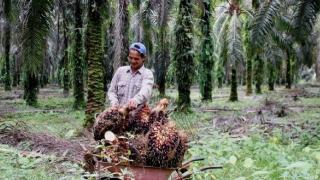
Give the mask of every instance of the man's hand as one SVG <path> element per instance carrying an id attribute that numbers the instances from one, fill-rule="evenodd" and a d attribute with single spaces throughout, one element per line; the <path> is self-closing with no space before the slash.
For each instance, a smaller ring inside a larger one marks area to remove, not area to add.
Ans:
<path id="1" fill-rule="evenodd" d="M 135 100 L 131 99 L 130 101 L 129 99 L 128 106 L 129 109 L 133 109 L 137 108 L 137 104 Z"/>

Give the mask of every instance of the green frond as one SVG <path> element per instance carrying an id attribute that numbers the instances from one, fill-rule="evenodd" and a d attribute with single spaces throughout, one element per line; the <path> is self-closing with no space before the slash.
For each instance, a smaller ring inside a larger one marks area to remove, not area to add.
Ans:
<path id="1" fill-rule="evenodd" d="M 260 8 L 257 14 L 255 19 L 253 21 L 252 28 L 251 39 L 256 46 L 261 46 L 271 31 L 271 30 L 274 25 L 274 18 L 278 16 L 281 7 L 281 3 L 277 0 L 274 0 L 270 1 L 265 1 Z"/>
<path id="2" fill-rule="evenodd" d="M 226 20 L 229 16 L 230 15 L 224 12 L 226 11 L 224 11 L 220 13 L 216 13 L 216 17 L 213 25 L 213 31 L 216 35 L 217 37 L 220 33 L 220 31 L 226 21 Z"/>
<path id="3" fill-rule="evenodd" d="M 293 41 L 292 36 L 291 38 L 287 35 L 281 32 L 280 32 L 273 28 L 270 34 L 273 41 L 282 49 L 290 49 L 292 47 Z"/>
<path id="4" fill-rule="evenodd" d="M 290 32 L 288 33 L 292 34 L 294 30 L 293 22 L 292 24 L 291 16 L 289 15 L 282 15 L 284 16 L 279 16 L 275 19 L 275 23 L 278 30 L 286 32 Z"/>
<path id="5" fill-rule="evenodd" d="M 41 69 L 46 46 L 46 37 L 49 31 L 51 23 L 51 15 L 53 3 L 53 0 L 33 0 L 28 3 L 27 7 L 28 7 L 26 15 L 23 22 L 23 30 L 22 35 L 23 43 L 22 41 L 23 51 L 24 63 L 25 70 L 35 74 Z"/>
<path id="6" fill-rule="evenodd" d="M 297 39 L 300 42 L 306 39 L 306 38 L 312 31 L 314 25 L 317 18 L 317 12 L 319 12 L 319 5 L 320 3 L 318 1 L 310 0 L 299 0 L 297 3 L 296 9 L 294 11 L 293 25 Z"/>
<path id="7" fill-rule="evenodd" d="M 285 56 L 283 52 L 278 46 L 278 44 L 274 43 L 269 43 L 267 47 L 266 47 L 264 52 L 262 56 L 262 58 L 266 60 L 272 64 L 272 65 L 277 66 L 281 63 Z"/>
<path id="8" fill-rule="evenodd" d="M 243 50 L 241 36 L 241 23 L 237 14 L 236 11 L 235 11 L 232 16 L 231 21 L 230 19 L 229 30 L 227 35 L 228 49 L 228 61 L 234 65 L 235 67 L 236 62 L 242 62 L 243 60 Z"/>

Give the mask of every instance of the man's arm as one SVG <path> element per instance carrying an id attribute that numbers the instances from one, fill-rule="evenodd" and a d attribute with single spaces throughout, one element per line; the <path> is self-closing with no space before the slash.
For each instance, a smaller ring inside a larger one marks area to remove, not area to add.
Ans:
<path id="1" fill-rule="evenodd" d="M 152 94 L 152 87 L 154 82 L 154 78 L 152 73 L 151 71 L 147 71 L 144 78 L 143 77 L 141 88 L 139 92 L 131 99 L 134 100 L 136 104 L 137 105 L 141 104 L 149 100 Z"/>
<path id="2" fill-rule="evenodd" d="M 111 82 L 107 95 L 108 95 L 108 99 L 110 100 L 110 103 L 112 107 L 120 105 L 119 104 L 119 102 L 117 94 L 117 84 L 119 77 L 119 68 L 114 75 Z"/>

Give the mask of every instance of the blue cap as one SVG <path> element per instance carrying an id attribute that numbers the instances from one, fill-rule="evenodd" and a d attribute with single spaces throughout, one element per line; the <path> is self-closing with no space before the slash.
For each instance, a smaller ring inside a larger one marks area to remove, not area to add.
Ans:
<path id="1" fill-rule="evenodd" d="M 138 51 L 141 55 L 142 53 L 145 57 L 146 53 L 146 47 L 144 46 L 145 45 L 139 42 L 136 42 L 131 44 L 129 49 L 132 49 Z"/>

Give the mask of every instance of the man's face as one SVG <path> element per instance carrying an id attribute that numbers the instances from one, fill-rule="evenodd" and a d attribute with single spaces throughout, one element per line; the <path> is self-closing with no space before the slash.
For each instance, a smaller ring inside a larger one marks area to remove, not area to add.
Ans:
<path id="1" fill-rule="evenodd" d="M 139 52 L 135 50 L 131 50 L 133 49 L 129 50 L 129 57 L 128 55 L 129 62 L 131 66 L 131 68 L 134 70 L 138 70 L 141 66 L 142 68 L 142 66 L 144 62 L 144 58 L 142 58 Z"/>

